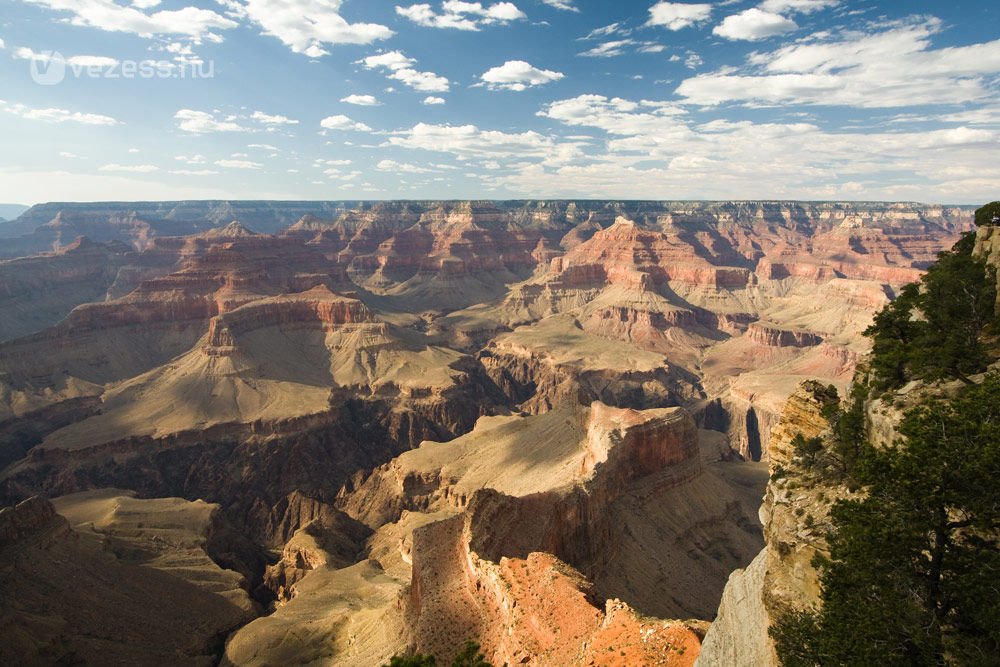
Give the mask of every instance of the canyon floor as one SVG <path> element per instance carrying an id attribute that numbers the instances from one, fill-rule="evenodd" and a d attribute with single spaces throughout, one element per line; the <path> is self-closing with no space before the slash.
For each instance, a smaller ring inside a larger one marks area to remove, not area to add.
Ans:
<path id="1" fill-rule="evenodd" d="M 0 227 L 7 259 L 0 261 L 0 503 L 0 588 L 8 601 L 0 617 L 0 661 L 12 663 L 376 665 L 413 650 L 448 659 L 473 639 L 493 664 L 572 665 L 691 665 L 732 570 L 747 566 L 764 544 L 757 512 L 766 485 L 769 438 L 789 396 L 804 379 L 845 388 L 867 346 L 861 334 L 879 309 L 972 226 L 971 210 L 902 203 L 707 202 L 584 202 L 202 202 L 40 205 Z"/>

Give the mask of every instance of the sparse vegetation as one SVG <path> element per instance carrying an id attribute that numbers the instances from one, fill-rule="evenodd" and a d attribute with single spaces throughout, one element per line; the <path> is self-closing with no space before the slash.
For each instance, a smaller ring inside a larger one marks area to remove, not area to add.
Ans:
<path id="1" fill-rule="evenodd" d="M 493 667 L 490 663 L 486 661 L 485 655 L 480 650 L 480 645 L 476 642 L 469 639 L 458 654 L 450 663 L 451 667 Z M 420 654 L 413 654 L 405 656 L 394 656 L 385 667 L 437 667 L 438 663 L 434 655 Z"/>

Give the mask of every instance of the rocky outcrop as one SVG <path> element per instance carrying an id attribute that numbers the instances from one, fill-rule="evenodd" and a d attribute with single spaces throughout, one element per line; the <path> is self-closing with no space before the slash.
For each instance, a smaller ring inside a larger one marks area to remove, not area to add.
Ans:
<path id="1" fill-rule="evenodd" d="M 815 555 L 826 553 L 824 534 L 829 524 L 829 510 L 833 501 L 848 494 L 846 489 L 833 487 L 830 483 L 811 480 L 796 457 L 793 442 L 798 434 L 807 439 L 823 435 L 830 426 L 822 411 L 831 399 L 825 386 L 815 382 L 806 382 L 789 398 L 780 420 L 771 433 L 769 467 L 771 477 L 760 512 L 764 527 L 765 547 L 748 568 L 734 572 L 727 583 L 716 619 L 708 631 L 697 664 L 704 667 L 751 667 L 779 664 L 768 631 L 774 618 L 789 611 L 810 608 L 818 602 L 820 593 L 818 573 L 813 564 Z"/>
<path id="2" fill-rule="evenodd" d="M 191 508 L 203 519 L 208 519 L 207 507 L 193 503 L 179 505 L 166 500 L 144 501 L 157 506 L 153 512 L 136 500 L 128 508 L 104 503 L 106 493 L 99 499 L 87 499 L 82 508 L 88 522 L 80 527 L 55 511 L 50 502 L 36 497 L 0 511 L 3 536 L 0 540 L 0 593 L 5 601 L 0 616 L 0 662 L 11 665 L 78 663 L 169 665 L 174 664 L 212 664 L 220 653 L 224 636 L 255 614 L 244 590 L 240 589 L 241 574 L 219 568 L 204 552 L 204 533 L 189 532 L 186 523 Z M 13 524 L 19 537 L 8 542 Z M 82 505 L 66 510 L 71 517 Z"/>
<path id="3" fill-rule="evenodd" d="M 6 546 L 11 545 L 28 536 L 45 528 L 51 523 L 59 519 L 52 504 L 44 498 L 34 496 L 23 501 L 12 507 L 0 507 L 0 549 Z"/>
<path id="4" fill-rule="evenodd" d="M 1000 311 L 1000 226 L 991 225 L 989 226 L 982 226 L 977 228 L 974 252 L 977 256 L 984 257 L 988 263 L 997 268 L 998 283 L 997 298 L 997 307 Z"/>

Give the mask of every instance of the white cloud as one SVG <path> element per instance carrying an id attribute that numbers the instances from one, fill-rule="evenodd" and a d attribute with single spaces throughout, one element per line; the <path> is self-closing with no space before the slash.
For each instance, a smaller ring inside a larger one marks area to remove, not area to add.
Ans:
<path id="1" fill-rule="evenodd" d="M 685 112 L 674 104 L 645 101 L 636 102 L 621 98 L 609 98 L 599 95 L 581 95 L 576 97 L 551 103 L 537 114 L 572 126 L 595 127 L 612 134 L 629 135 L 647 134 L 660 136 L 664 142 L 690 137 L 690 133 L 685 123 L 678 119 Z"/>
<path id="2" fill-rule="evenodd" d="M 621 22 L 616 22 L 611 24 L 591 30 L 586 36 L 579 38 L 581 41 L 598 39 L 615 35 L 628 36 L 633 30 L 625 28 Z"/>
<path id="3" fill-rule="evenodd" d="M 372 129 L 367 125 L 363 123 L 355 121 L 345 115 L 332 115 L 321 120 L 320 124 L 322 128 L 331 130 L 368 132 Z"/>
<path id="4" fill-rule="evenodd" d="M 57 154 L 61 157 L 69 159 L 75 159 L 79 157 L 79 156 L 71 152 L 62 151 Z"/>
<path id="5" fill-rule="evenodd" d="M 413 67 L 416 63 L 415 59 L 409 58 L 399 51 L 391 51 L 367 57 L 357 62 L 367 69 L 384 69 L 388 77 L 400 81 L 409 87 L 421 92 L 447 92 L 451 86 L 447 78 L 431 72 L 416 71 Z"/>
<path id="6" fill-rule="evenodd" d="M 713 29 L 713 33 L 730 40 L 740 40 L 755 41 L 786 33 L 798 29 L 797 23 L 778 14 L 765 11 L 755 7 L 725 18 L 722 23 Z"/>
<path id="7" fill-rule="evenodd" d="M 665 50 L 666 47 L 655 42 L 647 41 L 639 41 L 628 38 L 618 40 L 613 40 L 602 43 L 586 51 L 579 53 L 580 56 L 591 57 L 615 57 L 623 55 L 629 51 L 633 50 L 638 53 L 659 53 Z"/>
<path id="8" fill-rule="evenodd" d="M 446 103 L 446 101 L 444 98 L 436 96 L 428 96 L 421 102 L 425 105 L 442 105 Z"/>
<path id="9" fill-rule="evenodd" d="M 184 35 L 196 39 L 209 38 L 214 30 L 227 30 L 237 27 L 237 22 L 210 10 L 189 6 L 174 10 L 163 10 L 148 14 L 140 10 L 154 5 L 122 6 L 110 0 L 27 0 L 27 2 L 57 11 L 70 13 L 69 23 L 76 26 L 93 27 L 104 31 L 133 33 L 145 37 L 160 35 Z"/>
<path id="10" fill-rule="evenodd" d="M 272 126 L 276 125 L 299 124 L 298 120 L 289 118 L 285 116 L 276 114 L 274 115 L 269 114 L 259 111 L 254 111 L 250 117 L 253 120 L 263 124 Z"/>
<path id="11" fill-rule="evenodd" d="M 753 54 L 743 70 L 727 69 L 690 78 L 681 83 L 676 92 L 688 102 L 706 106 L 732 102 L 759 105 L 774 105 L 792 103 L 812 105 L 838 105 L 872 108 L 911 106 L 929 104 L 957 104 L 987 99 L 992 95 L 989 80 L 1000 72 L 1000 40 L 965 46 L 931 49 L 931 37 L 941 29 L 941 22 L 930 17 L 885 25 L 873 32 L 850 32 L 832 34 L 792 44 L 774 51 Z"/>
<path id="12" fill-rule="evenodd" d="M 522 91 L 529 87 L 542 85 L 565 78 L 563 73 L 536 68 L 524 60 L 506 61 L 503 65 L 491 68 L 480 77 L 482 83 L 494 90 L 503 89 L 515 91 Z"/>
<path id="13" fill-rule="evenodd" d="M 118 65 L 120 61 L 114 58 L 105 56 L 85 55 L 76 55 L 64 58 L 64 62 L 72 67 L 87 68 L 93 67 L 100 68 L 105 68 Z M 51 61 L 54 55 L 53 51 L 41 52 L 36 52 L 27 47 L 20 47 L 13 51 L 12 56 L 17 59 L 21 59 L 37 61 L 47 63 Z"/>
<path id="14" fill-rule="evenodd" d="M 380 161 L 376 166 L 377 170 L 382 171 L 402 173 L 430 173 L 435 171 L 435 170 L 417 166 L 409 163 L 402 163 L 386 159 Z"/>
<path id="15" fill-rule="evenodd" d="M 765 0 L 758 6 L 762 10 L 768 12 L 780 14 L 785 14 L 794 12 L 807 14 L 838 5 L 841 0 Z"/>
<path id="16" fill-rule="evenodd" d="M 581 56 L 594 57 L 613 57 L 625 54 L 625 48 L 634 45 L 635 41 L 631 39 L 624 39 L 622 40 L 615 40 L 603 43 L 586 51 L 580 53 Z"/>
<path id="17" fill-rule="evenodd" d="M 193 170 L 179 169 L 177 170 L 171 170 L 169 173 L 177 175 L 192 176 L 201 176 L 214 175 L 219 173 L 218 171 L 209 169 Z"/>
<path id="18" fill-rule="evenodd" d="M 203 155 L 197 154 L 199 155 L 189 156 L 181 155 L 175 156 L 175 160 L 183 162 L 190 165 L 198 165 L 206 163 L 206 159 Z"/>
<path id="19" fill-rule="evenodd" d="M 122 165 L 113 163 L 101 166 L 98 170 L 104 172 L 120 172 L 143 173 L 149 173 L 159 171 L 158 167 L 154 165 Z"/>
<path id="20" fill-rule="evenodd" d="M 222 159 L 215 161 L 216 165 L 226 168 L 237 169 L 260 169 L 263 165 L 257 162 L 241 159 Z"/>
<path id="21" fill-rule="evenodd" d="M 995 143 L 1000 137 L 1000 129 L 959 127 L 942 130 L 903 132 L 827 131 L 807 122 L 770 123 L 718 120 L 700 124 L 675 103 L 584 95 L 551 103 L 540 114 L 571 127 L 593 128 L 609 135 L 602 150 L 587 151 L 574 159 L 560 161 L 547 156 L 565 147 L 551 143 L 546 151 L 528 150 L 504 162 L 507 169 L 480 177 L 484 186 L 499 188 L 521 196 L 678 197 L 697 199 L 760 198 L 764 182 L 768 198 L 815 199 L 896 199 L 935 198 L 946 201 L 985 198 L 1000 177 L 1000 167 L 995 164 Z"/>
<path id="22" fill-rule="evenodd" d="M 380 104 L 378 100 L 373 95 L 364 95 L 352 94 L 340 99 L 341 102 L 361 106 L 376 106 Z"/>
<path id="23" fill-rule="evenodd" d="M 528 18 L 517 6 L 510 2 L 498 2 L 487 7 L 479 2 L 469 2 L 461 0 L 445 0 L 441 5 L 441 13 L 436 12 L 429 3 L 420 3 L 405 7 L 396 5 L 395 9 L 396 13 L 422 26 L 429 27 L 476 31 L 483 25 L 502 23 Z"/>
<path id="24" fill-rule="evenodd" d="M 74 122 L 86 125 L 109 126 L 120 124 L 118 120 L 106 115 L 71 111 L 57 108 L 33 108 L 20 104 L 9 104 L 0 99 L 0 107 L 9 113 L 30 120 L 36 120 L 54 123 Z"/>
<path id="25" fill-rule="evenodd" d="M 542 0 L 542 3 L 557 9 L 575 12 L 579 12 L 579 9 L 573 4 L 573 0 Z"/>
<path id="26" fill-rule="evenodd" d="M 175 112 L 174 119 L 179 121 L 178 126 L 182 131 L 198 134 L 216 132 L 241 132 L 249 130 L 230 119 L 217 119 L 211 113 L 186 109 L 182 109 Z"/>
<path id="27" fill-rule="evenodd" d="M 372 23 L 350 23 L 340 15 L 342 0 L 247 0 L 242 10 L 247 18 L 261 26 L 266 34 L 276 37 L 294 52 L 313 57 L 328 55 L 325 45 L 356 44 L 370 44 L 375 41 L 387 39 L 395 33 L 386 26 Z"/>
<path id="28" fill-rule="evenodd" d="M 516 157 L 520 159 L 538 158 L 555 163 L 572 159 L 580 154 L 577 144 L 558 144 L 551 138 L 533 131 L 518 133 L 508 133 L 490 130 L 482 130 L 474 125 L 453 126 L 419 123 L 410 129 L 396 133 L 388 139 L 388 145 L 405 148 L 449 153 L 461 160 L 476 158 L 493 158 Z"/>
<path id="29" fill-rule="evenodd" d="M 5 43 L 3 39 L 0 39 L 0 49 L 4 49 L 5 47 Z"/>
<path id="30" fill-rule="evenodd" d="M 247 148 L 251 149 L 255 149 L 273 151 L 279 151 L 278 147 L 268 144 L 264 144 L 252 143 L 247 145 Z"/>
<path id="31" fill-rule="evenodd" d="M 674 32 L 711 18 L 712 4 L 703 3 L 693 4 L 661 1 L 649 8 L 650 17 L 646 25 L 655 26 L 662 26 Z"/>

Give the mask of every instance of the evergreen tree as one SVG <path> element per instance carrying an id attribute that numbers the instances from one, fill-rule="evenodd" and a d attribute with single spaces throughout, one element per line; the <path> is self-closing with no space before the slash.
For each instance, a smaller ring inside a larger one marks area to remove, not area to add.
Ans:
<path id="1" fill-rule="evenodd" d="M 868 449 L 857 473 L 869 492 L 864 499 L 838 502 L 833 509 L 829 561 L 821 564 L 822 602 L 820 611 L 788 614 L 771 628 L 779 656 L 786 667 L 825 665 L 1000 665 L 1000 594 L 996 588 L 1000 579 L 1000 464 L 1000 375 L 994 374 L 950 400 L 936 400 L 907 412 L 899 428 L 904 440 L 884 450 Z"/>
<path id="2" fill-rule="evenodd" d="M 975 211 L 975 224 L 979 226 L 1000 225 L 1000 201 L 994 201 L 980 208 Z"/>
<path id="3" fill-rule="evenodd" d="M 895 301 L 879 312 L 865 334 L 873 339 L 871 362 L 871 388 L 879 392 L 895 389 L 912 379 L 930 380 L 957 379 L 970 384 L 969 376 L 984 370 L 991 361 L 981 340 L 984 329 L 996 320 L 996 270 L 982 259 L 973 255 L 974 234 L 966 234 L 950 251 L 940 253 L 938 259 L 919 283 L 906 286 Z"/>
<path id="4" fill-rule="evenodd" d="M 930 380 L 954 378 L 970 383 L 968 375 L 983 371 L 990 361 L 981 339 L 984 328 L 995 320 L 996 278 L 995 269 L 973 255 L 974 235 L 968 233 L 951 251 L 940 254 L 937 262 L 923 278 L 923 289 L 919 297 L 918 304 L 925 321 L 912 348 L 911 360 L 918 377 Z"/>

